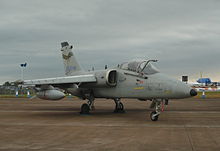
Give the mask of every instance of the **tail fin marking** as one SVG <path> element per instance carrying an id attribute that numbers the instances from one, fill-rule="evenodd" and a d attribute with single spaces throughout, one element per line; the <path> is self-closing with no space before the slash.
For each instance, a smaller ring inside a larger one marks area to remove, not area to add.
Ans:
<path id="1" fill-rule="evenodd" d="M 65 74 L 68 76 L 73 75 L 79 71 L 81 71 L 82 70 L 80 66 L 76 60 L 74 55 L 72 51 L 73 46 L 71 46 L 67 43 L 69 42 L 62 42 L 61 45 L 62 49 L 61 47 L 63 62 L 64 62 Z"/>

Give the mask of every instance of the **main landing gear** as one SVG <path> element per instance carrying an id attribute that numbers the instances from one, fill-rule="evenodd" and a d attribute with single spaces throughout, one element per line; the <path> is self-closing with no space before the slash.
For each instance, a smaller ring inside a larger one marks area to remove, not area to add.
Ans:
<path id="1" fill-rule="evenodd" d="M 115 98 L 114 100 L 115 104 L 115 108 L 114 113 L 124 113 L 125 111 L 124 110 L 124 106 L 122 102 L 121 103 L 120 98 Z"/>
<path id="2" fill-rule="evenodd" d="M 153 98 L 150 108 L 154 108 L 154 111 L 151 112 L 150 117 L 152 121 L 157 121 L 159 117 L 159 116 L 161 113 L 162 111 L 163 113 L 164 108 L 163 104 L 163 100 L 161 99 L 162 100 L 154 99 Z M 165 102 L 168 104 L 168 101 Z"/>
<path id="3" fill-rule="evenodd" d="M 93 95 L 90 95 L 88 98 L 88 102 L 83 104 L 82 103 L 81 110 L 80 114 L 89 114 L 90 112 L 90 110 L 94 110 L 95 109 L 94 105 L 94 101 L 95 99 Z"/>

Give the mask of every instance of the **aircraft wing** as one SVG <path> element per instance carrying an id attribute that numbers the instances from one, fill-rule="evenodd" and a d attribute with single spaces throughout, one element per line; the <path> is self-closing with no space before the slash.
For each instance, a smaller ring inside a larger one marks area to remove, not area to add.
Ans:
<path id="1" fill-rule="evenodd" d="M 86 83 L 95 82 L 97 81 L 95 76 L 92 74 L 88 74 L 90 75 L 83 75 L 69 76 L 61 77 L 51 78 L 39 79 L 29 80 L 25 80 L 23 81 L 23 85 L 47 85 L 60 84 L 77 83 Z"/>

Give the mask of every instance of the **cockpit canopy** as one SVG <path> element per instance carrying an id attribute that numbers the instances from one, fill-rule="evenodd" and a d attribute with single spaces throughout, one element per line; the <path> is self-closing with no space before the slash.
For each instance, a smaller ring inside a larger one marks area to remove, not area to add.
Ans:
<path id="1" fill-rule="evenodd" d="M 160 71 L 154 66 L 153 66 L 151 62 L 155 62 L 158 60 L 135 60 L 137 61 L 132 61 L 123 63 L 118 67 L 123 70 L 127 70 L 139 73 L 149 74 L 148 75 L 157 73 Z"/>

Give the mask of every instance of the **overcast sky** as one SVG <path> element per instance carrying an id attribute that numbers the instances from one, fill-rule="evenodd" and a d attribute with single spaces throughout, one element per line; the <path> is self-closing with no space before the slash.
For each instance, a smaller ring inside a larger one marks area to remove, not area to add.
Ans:
<path id="1" fill-rule="evenodd" d="M 24 72 L 25 79 L 44 78 L 48 77 L 63 76 L 64 72 L 60 49 L 60 42 L 67 41 L 75 46 L 75 55 L 83 68 L 87 70 L 92 68 L 93 66 L 97 69 L 103 69 L 105 64 L 113 67 L 120 63 L 136 58 L 153 59 L 158 59 L 159 61 L 156 65 L 162 72 L 180 79 L 181 75 L 189 75 L 191 81 L 199 78 L 202 71 L 204 77 L 209 77 L 215 81 L 220 81 L 220 0 L 114 0 L 16 0 L 0 0 L 0 72 L 0 83 L 7 81 L 14 81 L 21 78 L 21 69 L 19 65 L 27 61 L 28 65 Z"/>

